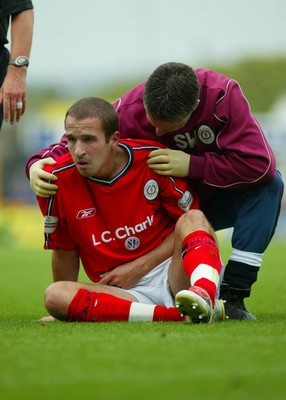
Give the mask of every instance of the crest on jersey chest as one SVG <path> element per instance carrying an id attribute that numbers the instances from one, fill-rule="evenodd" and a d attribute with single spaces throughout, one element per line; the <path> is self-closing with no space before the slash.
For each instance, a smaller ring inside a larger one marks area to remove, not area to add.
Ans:
<path id="1" fill-rule="evenodd" d="M 147 200 L 154 200 L 157 196 L 159 192 L 159 188 L 158 184 L 155 179 L 151 179 L 149 180 L 148 180 L 144 187 L 144 195 Z"/>

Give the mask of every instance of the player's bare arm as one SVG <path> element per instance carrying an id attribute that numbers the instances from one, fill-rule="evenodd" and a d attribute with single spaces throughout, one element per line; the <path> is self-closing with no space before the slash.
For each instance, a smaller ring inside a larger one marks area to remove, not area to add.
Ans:
<path id="1" fill-rule="evenodd" d="M 52 257 L 52 262 L 53 278 L 54 282 L 59 281 L 77 281 L 78 279 L 79 268 L 80 266 L 79 260 L 79 256 L 77 251 L 69 251 L 61 249 L 53 250 Z"/>
<path id="2" fill-rule="evenodd" d="M 41 197 L 48 197 L 51 195 L 55 195 L 58 188 L 57 184 L 50 183 L 50 181 L 54 182 L 58 179 L 54 174 L 48 173 L 42 169 L 47 165 L 55 165 L 56 161 L 52 157 L 48 157 L 37 161 L 31 165 L 29 172 L 30 186 L 33 191 L 37 195 Z"/>
<path id="3" fill-rule="evenodd" d="M 68 251 L 60 249 L 55 249 L 57 250 L 53 250 L 52 257 L 52 262 L 53 278 L 54 282 L 59 281 L 77 281 L 78 277 L 79 269 L 79 257 L 77 251 Z M 58 320 L 50 315 L 42 317 L 38 320 L 42 323 L 49 322 L 53 322 Z"/>
<path id="4" fill-rule="evenodd" d="M 120 287 L 124 289 L 128 289 L 136 285 L 141 278 L 165 260 L 172 256 L 173 252 L 174 240 L 174 234 L 172 233 L 162 242 L 160 246 L 148 253 L 143 256 L 138 258 L 134 261 L 123 264 L 104 274 L 102 274 L 102 278 L 99 283 L 102 284 Z"/>

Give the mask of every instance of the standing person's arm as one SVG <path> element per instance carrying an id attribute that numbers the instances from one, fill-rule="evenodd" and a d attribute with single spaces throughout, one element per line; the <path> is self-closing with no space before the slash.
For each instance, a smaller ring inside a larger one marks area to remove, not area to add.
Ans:
<path id="1" fill-rule="evenodd" d="M 10 64 L 7 69 L 7 73 L 0 91 L 0 103 L 3 103 L 4 116 L 4 120 L 12 124 L 16 121 L 19 121 L 21 116 L 24 114 L 26 106 L 26 99 L 27 85 L 26 80 L 27 70 L 27 66 L 18 67 Z M 20 55 L 29 58 L 31 49 L 34 23 L 34 15 L 33 8 L 16 14 L 13 14 L 11 18 L 11 39 L 10 60 L 16 60 Z M 22 108 L 16 108 L 16 102 L 22 102 Z"/>

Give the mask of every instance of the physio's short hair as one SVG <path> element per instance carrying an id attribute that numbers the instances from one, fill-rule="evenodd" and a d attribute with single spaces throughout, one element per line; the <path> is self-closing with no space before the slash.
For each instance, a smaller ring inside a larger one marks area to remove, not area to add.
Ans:
<path id="1" fill-rule="evenodd" d="M 146 82 L 144 92 L 144 105 L 147 112 L 152 118 L 157 119 L 178 122 L 186 118 L 193 110 L 197 106 L 197 102 L 199 98 L 199 83 L 196 75 L 193 69 L 186 64 L 174 62 L 170 62 L 161 65 L 155 69 Z"/>
<path id="2" fill-rule="evenodd" d="M 76 102 L 67 110 L 65 118 L 65 123 L 67 117 L 70 116 L 78 120 L 81 120 L 89 118 L 97 118 L 101 121 L 101 125 L 103 130 L 105 134 L 106 140 L 110 139 L 114 132 L 118 130 L 118 118 L 117 113 L 113 105 L 107 101 L 101 98 L 97 97 L 86 97 L 81 99 Z"/>

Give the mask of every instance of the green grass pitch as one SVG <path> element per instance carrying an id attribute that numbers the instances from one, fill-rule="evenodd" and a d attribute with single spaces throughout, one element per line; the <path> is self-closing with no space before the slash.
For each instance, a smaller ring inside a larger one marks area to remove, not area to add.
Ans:
<path id="1" fill-rule="evenodd" d="M 43 291 L 51 281 L 50 260 L 51 253 L 41 250 L 31 250 L 12 248 L 0 249 L 0 297 L 1 305 L 0 328 L 0 396 L 2 400 L 35 399 L 43 400 L 74 399 L 146 400 L 173 399 L 185 400 L 238 399 L 280 400 L 285 398 L 286 361 L 286 243 L 272 242 L 265 255 L 258 282 L 253 289 L 252 297 L 246 301 L 248 308 L 258 317 L 257 321 L 230 321 L 209 325 L 191 325 L 184 323 L 105 323 L 100 324 L 58 323 L 40 324 L 37 319 L 46 314 L 43 305 Z M 221 246 L 224 261 L 230 251 Z"/>

